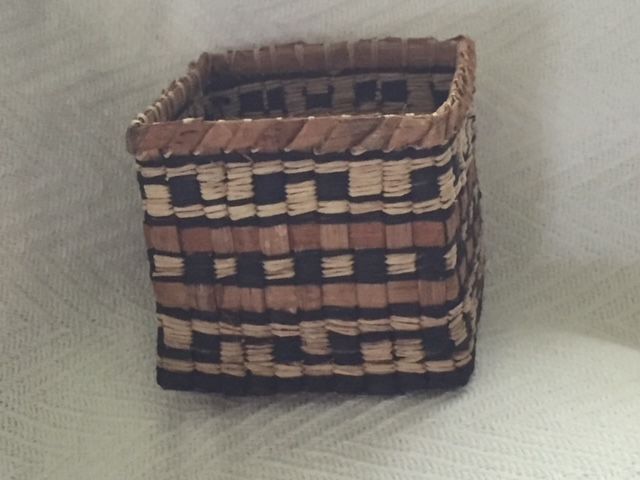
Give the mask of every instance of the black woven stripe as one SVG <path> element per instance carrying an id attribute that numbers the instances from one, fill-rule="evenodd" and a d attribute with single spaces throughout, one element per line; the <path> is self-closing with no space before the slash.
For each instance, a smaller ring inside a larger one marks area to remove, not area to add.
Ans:
<path id="1" fill-rule="evenodd" d="M 362 355 L 360 351 L 360 344 L 359 337 L 350 337 L 343 335 L 330 335 L 330 341 L 333 351 L 333 357 L 335 364 L 339 365 L 354 366 L 359 366 L 363 364 Z M 346 350 L 340 350 L 343 346 Z"/>
<path id="2" fill-rule="evenodd" d="M 383 249 L 372 249 L 368 250 L 355 250 L 353 255 L 354 261 L 354 265 L 355 279 L 357 283 L 385 283 L 386 279 L 386 271 L 387 267 L 385 261 L 387 252 Z"/>
<path id="3" fill-rule="evenodd" d="M 161 175 L 152 177 L 148 177 L 144 176 L 138 171 L 137 176 L 138 183 L 142 186 L 147 185 L 167 185 L 168 183 L 165 175 Z"/>
<path id="4" fill-rule="evenodd" d="M 380 87 L 382 102 L 395 102 L 406 103 L 408 95 L 407 84 L 407 79 L 396 79 L 398 80 L 382 81 Z"/>
<path id="5" fill-rule="evenodd" d="M 365 196 L 349 196 L 348 199 L 350 203 L 354 203 L 354 204 L 371 202 L 376 201 L 382 201 L 382 196 L 380 195 L 367 195 Z"/>
<path id="6" fill-rule="evenodd" d="M 315 177 L 315 173 L 312 169 L 311 171 L 296 173 L 286 174 L 286 181 L 287 185 L 300 183 L 313 180 Z"/>
<path id="7" fill-rule="evenodd" d="M 344 200 L 348 198 L 348 180 L 349 176 L 347 171 L 343 172 L 316 174 L 316 185 L 318 201 L 329 201 Z"/>
<path id="8" fill-rule="evenodd" d="M 191 311 L 179 308 L 168 307 L 164 306 L 157 302 L 156 303 L 156 313 L 159 314 L 183 320 L 189 320 L 192 318 Z M 198 318 L 203 318 L 202 316 Z"/>
<path id="9" fill-rule="evenodd" d="M 298 325 L 299 321 L 297 315 L 294 313 L 287 311 L 273 310 L 269 310 L 269 317 L 272 323 L 280 324 L 285 325 Z"/>
<path id="10" fill-rule="evenodd" d="M 396 316 L 405 317 L 415 318 L 420 316 L 421 310 L 420 305 L 416 303 L 399 303 L 395 304 L 391 303 L 388 306 L 389 313 Z"/>
<path id="11" fill-rule="evenodd" d="M 262 261 L 262 255 L 258 253 L 245 253 L 237 257 L 236 270 L 237 268 L 237 275 L 236 275 L 238 286 L 242 287 L 261 288 L 264 286 L 265 280 L 265 276 Z"/>
<path id="12" fill-rule="evenodd" d="M 152 226 L 176 226 L 176 218 L 174 214 L 164 217 L 158 217 L 152 216 L 145 212 L 144 217 L 144 224 Z"/>
<path id="13" fill-rule="evenodd" d="M 211 227 L 211 221 L 207 217 L 203 215 L 201 216 L 184 218 L 176 215 L 176 223 L 179 229 L 183 229 L 203 227 Z"/>
<path id="14" fill-rule="evenodd" d="M 229 200 L 225 202 L 228 206 L 229 207 L 234 207 L 241 206 L 250 205 L 255 203 L 254 198 L 250 197 L 251 198 L 234 199 L 236 200 Z"/>
<path id="15" fill-rule="evenodd" d="M 297 336 L 293 336 L 289 337 L 274 337 L 274 360 L 278 363 L 283 363 L 298 362 L 303 360 L 304 355 L 301 349 L 302 344 L 301 337 Z"/>
<path id="16" fill-rule="evenodd" d="M 394 331 L 382 331 L 378 332 L 360 332 L 360 339 L 362 343 L 374 343 L 383 341 L 388 340 L 392 340 L 394 337 Z"/>
<path id="17" fill-rule="evenodd" d="M 439 169 L 436 167 L 430 167 L 411 171 L 411 190 L 413 202 L 419 202 L 439 198 L 440 194 L 440 188 L 438 183 Z"/>
<path id="18" fill-rule="evenodd" d="M 180 176 L 172 177 L 168 179 L 168 183 L 172 201 L 172 204 L 177 207 L 183 207 L 196 204 L 200 204 L 201 198 L 200 185 L 195 175 L 182 175 Z"/>
<path id="19" fill-rule="evenodd" d="M 173 276 L 162 276 L 152 277 L 153 282 L 158 283 L 185 283 L 185 279 L 183 275 L 177 275 Z"/>
<path id="20" fill-rule="evenodd" d="M 370 320 L 385 319 L 389 317 L 388 308 L 367 308 L 359 307 L 358 310 L 359 314 L 358 317 L 359 319 Z"/>
<path id="21" fill-rule="evenodd" d="M 347 224 L 351 219 L 351 215 L 348 213 L 341 214 L 317 214 L 316 220 L 320 224 Z"/>
<path id="22" fill-rule="evenodd" d="M 439 327 L 429 328 L 422 331 L 422 344 L 425 350 L 427 360 L 446 360 L 451 358 L 454 352 L 454 342 L 451 340 L 448 326 L 443 326 Z"/>
<path id="23" fill-rule="evenodd" d="M 197 253 L 185 256 L 184 262 L 185 276 L 185 282 L 188 284 L 213 284 L 216 280 L 213 262 L 213 254 Z"/>
<path id="24" fill-rule="evenodd" d="M 260 326 L 264 326 L 269 324 L 269 318 L 266 312 L 258 312 L 242 311 L 239 313 L 242 324 L 256 325 Z"/>
<path id="25" fill-rule="evenodd" d="M 255 203 L 258 205 L 262 205 L 283 202 L 286 200 L 285 185 L 286 181 L 286 177 L 283 171 L 275 173 L 262 175 L 253 175 L 253 183 L 255 199 Z"/>
<path id="26" fill-rule="evenodd" d="M 280 215 L 275 215 L 263 217 L 258 217 L 258 222 L 259 226 L 264 227 L 268 227 L 280 225 L 285 225 L 289 223 L 287 214 L 278 214 Z"/>
<path id="27" fill-rule="evenodd" d="M 193 349 L 209 356 L 213 358 L 220 356 L 220 335 L 212 335 L 205 333 L 194 331 L 193 334 L 191 344 Z M 214 360 L 205 360 L 209 362 Z M 213 363 L 217 362 L 219 360 L 215 360 Z"/>

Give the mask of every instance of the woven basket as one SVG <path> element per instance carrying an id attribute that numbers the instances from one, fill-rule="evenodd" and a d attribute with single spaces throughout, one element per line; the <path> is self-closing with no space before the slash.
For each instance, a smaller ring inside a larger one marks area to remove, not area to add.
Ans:
<path id="1" fill-rule="evenodd" d="M 151 106 L 134 120 L 127 133 L 127 149 L 135 155 L 145 212 L 144 228 L 158 313 L 158 383 L 165 388 L 205 390 L 235 394 L 312 390 L 351 392 L 392 393 L 431 387 L 450 387 L 465 384 L 473 370 L 476 328 L 480 310 L 483 262 L 479 244 L 481 224 L 474 152 L 474 116 L 472 110 L 475 62 L 474 42 L 462 36 L 441 43 L 433 39 L 384 39 L 322 45 L 300 43 L 204 55 Z"/>

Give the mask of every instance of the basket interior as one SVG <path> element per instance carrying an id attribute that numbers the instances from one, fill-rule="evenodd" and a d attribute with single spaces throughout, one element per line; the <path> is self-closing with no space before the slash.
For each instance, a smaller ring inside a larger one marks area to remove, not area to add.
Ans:
<path id="1" fill-rule="evenodd" d="M 181 113 L 180 118 L 201 117 L 208 120 L 255 118 L 293 117 L 370 113 L 394 114 L 401 113 L 433 113 L 447 98 L 456 66 L 452 65 L 412 71 L 358 71 L 322 72 L 299 74 L 284 74 L 280 76 L 245 76 L 227 72 L 212 76 L 204 92 L 196 97 Z"/>

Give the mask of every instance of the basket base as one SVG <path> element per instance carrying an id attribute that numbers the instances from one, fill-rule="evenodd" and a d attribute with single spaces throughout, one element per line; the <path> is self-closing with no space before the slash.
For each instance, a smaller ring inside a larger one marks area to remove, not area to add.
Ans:
<path id="1" fill-rule="evenodd" d="M 211 375 L 198 372 L 173 372 L 157 367 L 157 382 L 163 389 L 174 390 L 191 390 L 209 393 L 220 393 L 232 396 L 282 394 L 302 392 L 331 392 L 347 394 L 390 395 L 403 394 L 420 390 L 447 389 L 462 387 L 468 383 L 474 370 L 476 358 L 453 372 L 420 374 L 397 373 L 390 375 L 367 375 L 360 377 L 337 376 L 315 377 L 305 377 L 293 379 L 286 379 L 271 377 L 262 377 L 250 374 L 244 377 L 236 377 L 229 375 Z"/>

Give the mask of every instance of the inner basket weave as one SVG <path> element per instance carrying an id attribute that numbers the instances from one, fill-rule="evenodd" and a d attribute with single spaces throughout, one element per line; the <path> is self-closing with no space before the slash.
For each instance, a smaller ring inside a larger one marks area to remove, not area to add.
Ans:
<path id="1" fill-rule="evenodd" d="M 135 155 L 145 212 L 144 228 L 159 321 L 157 380 L 162 387 L 240 394 L 305 390 L 323 391 L 391 393 L 430 387 L 451 387 L 466 384 L 474 365 L 476 329 L 481 307 L 483 261 L 480 245 L 481 223 L 474 151 L 474 43 L 463 36 L 441 42 L 430 38 L 365 40 L 352 43 L 316 44 L 298 43 L 216 54 L 205 53 L 146 110 L 137 117 L 127 132 L 127 149 Z"/>

